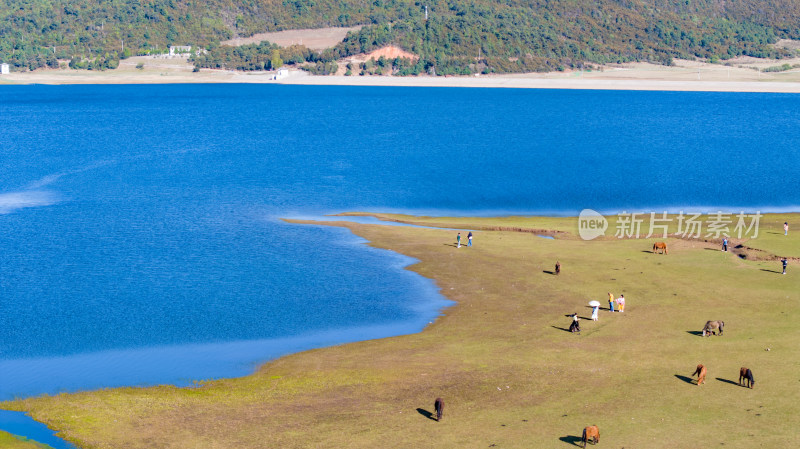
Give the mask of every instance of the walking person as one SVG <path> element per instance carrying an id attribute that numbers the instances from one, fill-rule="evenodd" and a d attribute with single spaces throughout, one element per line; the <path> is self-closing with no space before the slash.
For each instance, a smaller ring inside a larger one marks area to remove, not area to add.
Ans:
<path id="1" fill-rule="evenodd" d="M 460 248 L 461 246 L 461 236 L 460 231 L 457 236 L 457 248 Z"/>
<path id="2" fill-rule="evenodd" d="M 580 332 L 579 319 L 577 313 L 575 313 L 571 315 L 573 319 L 573 320 L 569 327 L 569 331 L 574 333 L 576 332 Z"/>
<path id="3" fill-rule="evenodd" d="M 598 316 L 599 306 L 593 306 L 592 308 L 592 312 L 591 319 L 594 321 L 598 321 Z"/>
<path id="4" fill-rule="evenodd" d="M 722 244 L 722 251 L 728 252 L 728 240 L 727 236 L 725 237 L 724 238 Z"/>
<path id="5" fill-rule="evenodd" d="M 784 235 L 788 235 L 788 229 L 789 227 L 788 222 L 784 222 L 783 227 L 784 231 Z"/>
<path id="6" fill-rule="evenodd" d="M 784 257 L 781 259 L 783 270 L 782 274 L 785 275 L 788 261 L 787 263 L 787 259 L 788 258 Z"/>
<path id="7" fill-rule="evenodd" d="M 609 297 L 608 301 L 609 305 L 609 309 L 612 314 L 615 310 L 614 305 L 615 302 L 613 294 L 610 293 L 610 292 L 608 293 Z"/>
<path id="8" fill-rule="evenodd" d="M 471 231 L 469 231 L 467 239 L 468 239 L 468 243 L 467 246 L 470 247 L 472 246 L 473 235 Z"/>
<path id="9" fill-rule="evenodd" d="M 617 300 L 619 311 L 620 312 L 624 312 L 625 304 L 625 300 L 624 295 L 620 295 L 620 296 Z"/>

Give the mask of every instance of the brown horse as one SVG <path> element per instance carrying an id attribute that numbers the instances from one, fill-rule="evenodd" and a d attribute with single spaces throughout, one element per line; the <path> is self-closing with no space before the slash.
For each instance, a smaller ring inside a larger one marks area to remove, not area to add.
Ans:
<path id="1" fill-rule="evenodd" d="M 696 375 L 698 375 L 697 384 L 698 386 L 705 382 L 705 379 L 707 371 L 705 366 L 701 364 L 698 364 L 695 371 L 692 375 L 693 378 Z"/>
<path id="2" fill-rule="evenodd" d="M 434 406 L 436 414 L 437 420 L 437 421 L 441 421 L 443 417 L 444 401 L 442 398 L 437 398 L 436 397 Z"/>
<path id="3" fill-rule="evenodd" d="M 703 329 L 703 333 L 702 334 L 704 337 L 709 336 L 712 334 L 716 335 L 715 330 L 718 330 L 720 337 L 723 333 L 724 321 L 715 320 L 713 321 L 707 321 Z"/>
<path id="4" fill-rule="evenodd" d="M 751 370 L 745 367 L 741 367 L 740 370 L 739 381 L 739 385 L 744 387 L 743 380 L 747 380 L 747 387 L 752 389 L 755 383 L 752 372 Z"/>
<path id="5" fill-rule="evenodd" d="M 599 428 L 595 425 L 585 427 L 583 431 L 581 440 L 583 444 L 582 448 L 585 448 L 588 441 L 591 440 L 593 445 L 599 443 Z"/>
<path id="6" fill-rule="evenodd" d="M 655 254 L 660 250 L 663 254 L 668 254 L 667 246 L 665 242 L 657 242 L 655 243 L 654 243 L 652 252 Z"/>

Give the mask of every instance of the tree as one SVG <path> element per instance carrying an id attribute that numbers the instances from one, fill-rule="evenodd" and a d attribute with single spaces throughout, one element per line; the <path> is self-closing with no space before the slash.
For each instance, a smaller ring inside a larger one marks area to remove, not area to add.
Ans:
<path id="1" fill-rule="evenodd" d="M 271 53 L 270 63 L 273 70 L 277 69 L 283 65 L 283 61 L 280 56 L 280 51 L 276 49 L 274 49 Z"/>

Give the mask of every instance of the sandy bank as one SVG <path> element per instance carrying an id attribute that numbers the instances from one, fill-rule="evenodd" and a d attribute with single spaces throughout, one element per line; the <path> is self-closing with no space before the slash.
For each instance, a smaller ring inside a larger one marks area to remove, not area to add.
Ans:
<path id="1" fill-rule="evenodd" d="M 301 71 L 291 70 L 290 75 L 278 80 L 273 80 L 274 72 L 242 72 L 204 69 L 194 73 L 186 59 L 178 58 L 173 59 L 142 57 L 135 57 L 122 61 L 118 69 L 101 72 L 63 69 L 16 73 L 0 76 L 0 84 L 127 84 L 216 83 L 260 83 L 314 85 L 441 87 L 565 89 L 681 91 L 757 92 L 800 93 L 800 68 L 781 72 L 762 72 L 756 69 L 774 65 L 775 61 L 753 60 L 735 61 L 729 66 L 691 61 L 677 61 L 674 66 L 666 67 L 643 63 L 608 66 L 601 70 L 547 73 L 491 75 L 454 77 L 334 76 L 313 76 Z M 797 64 L 800 59 L 784 61 Z M 140 63 L 144 65 L 140 70 L 135 67 Z"/>

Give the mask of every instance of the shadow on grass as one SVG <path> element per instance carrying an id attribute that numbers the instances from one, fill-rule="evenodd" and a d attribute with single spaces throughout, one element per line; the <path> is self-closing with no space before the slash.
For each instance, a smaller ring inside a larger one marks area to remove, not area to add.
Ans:
<path id="1" fill-rule="evenodd" d="M 779 274 L 783 274 L 782 273 L 781 271 L 766 269 L 763 268 L 759 270 L 761 271 L 768 272 Z"/>
<path id="2" fill-rule="evenodd" d="M 610 311 L 612 310 L 608 307 L 606 307 L 598 306 L 598 310 L 605 311 Z M 591 306 L 585 306 L 585 308 L 593 309 L 595 307 Z M 591 321 L 591 317 L 587 319 L 590 319 Z M 581 318 L 583 318 L 582 316 Z"/>
<path id="3" fill-rule="evenodd" d="M 562 330 L 568 332 L 572 333 L 571 332 L 568 328 L 564 328 L 556 326 L 550 326 L 556 329 Z"/>
<path id="4" fill-rule="evenodd" d="M 458 245 L 453 243 L 454 244 L 448 244 L 446 243 L 442 245 L 446 246 L 450 246 L 453 247 L 458 248 Z M 464 246 L 463 244 L 462 246 Z"/>
<path id="5" fill-rule="evenodd" d="M 655 253 L 651 250 L 644 250 L 640 252 L 645 253 L 653 254 Z"/>
<path id="6" fill-rule="evenodd" d="M 725 252 L 720 249 L 712 248 L 703 248 L 706 250 L 710 251 L 714 251 Z"/>
<path id="7" fill-rule="evenodd" d="M 581 445 L 577 443 L 581 442 L 582 438 L 577 436 L 567 435 L 569 436 L 560 437 L 559 440 L 572 445 L 576 446 L 581 447 Z"/>
<path id="8" fill-rule="evenodd" d="M 703 332 L 701 331 L 688 331 L 686 332 L 692 335 L 698 336 L 702 336 Z"/>
<path id="9" fill-rule="evenodd" d="M 543 270 L 543 273 L 550 274 L 550 275 L 554 275 L 555 273 L 552 271 L 547 270 Z"/>
<path id="10" fill-rule="evenodd" d="M 417 408 L 416 411 L 423 416 L 427 418 L 436 421 L 438 420 L 434 417 L 434 414 L 426 410 L 421 408 Z"/>
<path id="11" fill-rule="evenodd" d="M 725 379 L 717 377 L 716 380 L 722 382 L 729 384 L 735 385 L 738 386 L 742 386 L 738 384 L 739 383 L 728 379 Z"/>
<path id="12" fill-rule="evenodd" d="M 690 377 L 685 376 L 677 374 L 676 374 L 675 377 L 687 383 L 692 384 L 693 384 L 694 380 Z"/>

